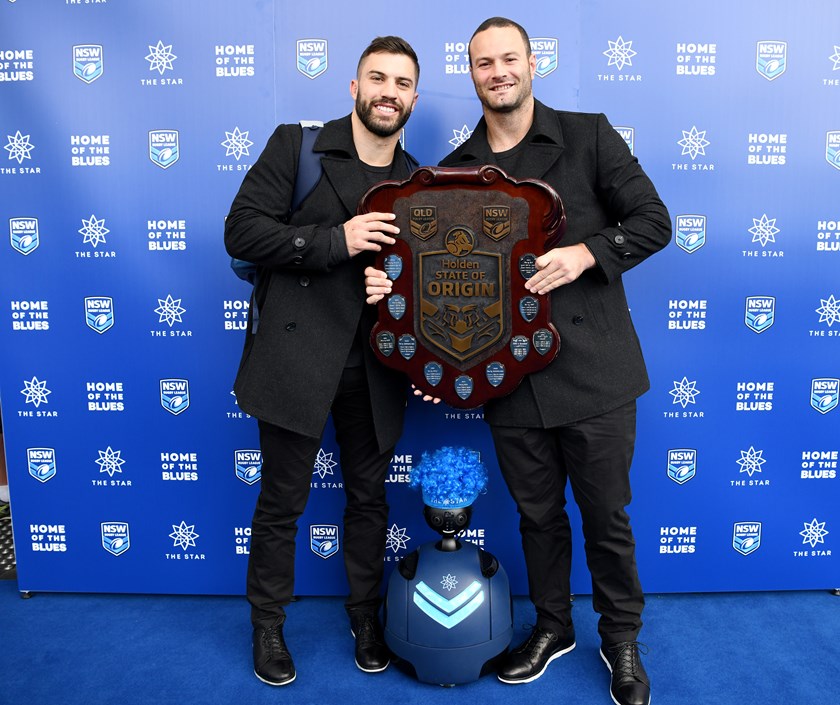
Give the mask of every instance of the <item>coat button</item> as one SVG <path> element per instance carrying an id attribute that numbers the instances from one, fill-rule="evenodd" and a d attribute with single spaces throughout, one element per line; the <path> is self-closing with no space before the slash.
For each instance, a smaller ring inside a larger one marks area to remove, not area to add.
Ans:
<path id="1" fill-rule="evenodd" d="M 297 237 L 293 239 L 293 244 L 296 249 L 302 249 L 306 244 L 306 240 L 302 237 Z"/>
<path id="2" fill-rule="evenodd" d="M 614 242 L 618 245 L 621 245 L 625 243 L 625 236 L 621 234 L 617 234 L 614 238 Z"/>
<path id="3" fill-rule="evenodd" d="M 584 321 L 584 317 L 581 315 L 575 315 L 572 320 L 573 324 L 576 325 L 581 325 Z"/>
<path id="4" fill-rule="evenodd" d="M 625 252 L 621 254 L 621 258 L 625 260 L 630 259 L 632 255 L 630 252 Z"/>
<path id="5" fill-rule="evenodd" d="M 290 332 L 295 330 L 296 328 L 296 324 L 295 322 L 291 322 L 286 324 L 285 329 Z"/>
<path id="6" fill-rule="evenodd" d="M 299 282 L 300 286 L 305 287 L 309 286 L 310 282 L 310 278 L 306 276 L 303 276 L 299 278 Z"/>
<path id="7" fill-rule="evenodd" d="M 292 260 L 293 264 L 299 265 L 303 263 L 303 257 L 299 256 L 295 256 Z"/>

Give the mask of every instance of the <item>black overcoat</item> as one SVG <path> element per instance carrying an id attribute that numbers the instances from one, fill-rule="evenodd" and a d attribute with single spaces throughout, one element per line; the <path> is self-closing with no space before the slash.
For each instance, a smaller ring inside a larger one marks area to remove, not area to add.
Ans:
<path id="1" fill-rule="evenodd" d="M 642 395 L 650 385 L 638 337 L 631 320 L 621 275 L 667 244 L 671 236 L 670 217 L 653 184 L 604 115 L 555 111 L 535 100 L 535 115 L 520 173 L 511 174 L 512 178 L 538 178 L 550 184 L 562 198 L 569 224 L 561 245 L 585 243 L 596 259 L 596 267 L 585 272 L 577 281 L 551 291 L 552 319 L 562 341 L 558 356 L 545 370 L 529 375 L 510 396 L 487 403 L 484 418 L 493 425 L 549 428 L 606 413 Z M 483 117 L 469 139 L 441 162 L 441 166 L 471 166 L 495 162 L 487 141 L 486 124 Z"/>
<path id="2" fill-rule="evenodd" d="M 380 451 L 395 445 L 401 432 L 407 389 L 407 379 L 376 362 L 367 339 L 375 318 L 375 307 L 365 305 L 364 267 L 373 262 L 365 253 L 349 258 L 342 224 L 356 214 L 357 204 L 367 187 L 352 138 L 350 116 L 326 123 L 319 133 L 313 150 L 320 152 L 323 174 L 317 186 L 287 222 L 301 143 L 301 128 L 297 125 L 278 125 L 261 155 L 245 177 L 225 223 L 225 247 L 232 257 L 258 264 L 258 277 L 254 295 L 261 319 L 255 335 L 250 320 L 234 390 L 241 410 L 269 423 L 307 436 L 320 437 L 355 336 L 360 335 Z M 401 168 L 405 161 L 398 143 L 393 163 Z"/>

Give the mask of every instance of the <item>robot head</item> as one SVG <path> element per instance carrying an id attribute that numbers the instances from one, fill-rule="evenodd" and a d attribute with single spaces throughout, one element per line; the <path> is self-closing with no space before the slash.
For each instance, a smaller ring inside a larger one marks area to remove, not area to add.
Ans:
<path id="1" fill-rule="evenodd" d="M 426 505 L 424 507 L 424 517 L 427 523 L 431 528 L 445 537 L 451 537 L 468 527 L 471 519 L 472 509 L 471 505 L 469 506 L 457 508 L 444 508 Z"/>

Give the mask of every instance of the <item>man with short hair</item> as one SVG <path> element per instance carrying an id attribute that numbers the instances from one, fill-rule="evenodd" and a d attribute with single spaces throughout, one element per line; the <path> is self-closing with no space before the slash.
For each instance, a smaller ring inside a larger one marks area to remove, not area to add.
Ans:
<path id="1" fill-rule="evenodd" d="M 313 469 L 327 417 L 332 414 L 340 456 L 346 504 L 342 542 L 350 593 L 345 603 L 355 640 L 355 657 L 358 667 L 365 672 L 382 672 L 390 662 L 378 617 L 388 515 L 385 486 L 388 467 L 401 432 L 407 384 L 405 378 L 377 363 L 367 341 L 376 313 L 366 306 L 360 282 L 365 264 L 397 232 L 391 212 L 355 215 L 358 201 L 370 186 L 385 179 L 406 179 L 416 163 L 400 149 L 400 131 L 416 105 L 420 63 L 407 41 L 391 36 L 376 38 L 363 52 L 349 90 L 356 106 L 349 116 L 326 123 L 317 136 L 313 151 L 320 155 L 322 175 L 312 194 L 290 214 L 302 136 L 299 125 L 279 125 L 244 180 L 226 219 L 225 244 L 230 256 L 258 265 L 251 310 L 259 309 L 258 327 L 251 319 L 234 388 L 240 408 L 258 419 L 262 454 L 261 489 L 253 519 L 247 581 L 253 631 L 254 673 L 270 685 L 285 685 L 295 680 L 296 670 L 283 636 L 284 608 L 293 598 L 296 524 L 307 503 Z"/>
<path id="2" fill-rule="evenodd" d="M 507 18 L 493 17 L 480 25 L 469 43 L 470 71 L 484 114 L 469 139 L 441 162 L 442 166 L 468 167 L 494 163 L 515 179 L 537 178 L 553 186 L 562 198 L 568 221 L 562 244 L 535 259 L 537 271 L 525 285 L 533 294 L 551 293 L 551 318 L 562 339 L 559 354 L 546 369 L 530 375 L 508 396 L 488 402 L 485 407 L 501 471 L 518 508 L 531 597 L 537 612 L 536 626 L 527 640 L 509 653 L 498 668 L 499 680 L 514 685 L 539 679 L 550 662 L 576 647 L 570 600 L 571 530 L 565 507 L 565 488 L 568 480 L 581 513 L 587 561 L 592 578 L 593 606 L 600 614 L 601 655 L 611 672 L 610 695 L 618 705 L 648 705 L 650 685 L 640 659 L 638 637 L 644 600 L 635 562 L 635 545 L 626 509 L 631 499 L 629 475 L 635 440 L 636 398 L 650 388 L 642 353 L 629 313 L 621 275 L 670 242 L 670 217 L 650 180 L 605 116 L 552 110 L 535 99 L 531 90 L 536 64 L 525 29 Z M 384 272 L 366 270 L 369 304 L 391 292 Z"/>

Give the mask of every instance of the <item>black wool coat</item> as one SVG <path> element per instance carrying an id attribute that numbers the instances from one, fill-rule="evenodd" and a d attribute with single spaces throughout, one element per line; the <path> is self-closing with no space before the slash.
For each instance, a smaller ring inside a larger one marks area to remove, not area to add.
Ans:
<path id="1" fill-rule="evenodd" d="M 299 125 L 278 125 L 261 155 L 245 177 L 226 220 L 224 240 L 227 251 L 233 257 L 258 264 L 258 278 L 253 297 L 261 318 L 255 335 L 250 321 L 234 389 L 241 410 L 279 427 L 312 437 L 320 437 L 355 336 L 360 337 L 380 451 L 393 446 L 401 434 L 407 389 L 406 378 L 375 361 L 368 339 L 376 314 L 375 307 L 366 305 L 363 270 L 373 260 L 364 253 L 350 259 L 341 225 L 356 214 L 357 205 L 367 186 L 352 138 L 350 116 L 326 123 L 317 136 L 314 151 L 321 152 L 322 176 L 317 186 L 287 222 L 302 139 Z M 393 163 L 404 170 L 405 159 L 398 143 Z"/>
<path id="2" fill-rule="evenodd" d="M 561 246 L 585 243 L 598 263 L 572 283 L 551 291 L 552 320 L 561 337 L 560 353 L 545 370 L 527 376 L 521 385 L 509 396 L 487 403 L 484 418 L 491 424 L 521 427 L 555 427 L 606 413 L 640 396 L 650 385 L 640 345 L 628 308 L 621 275 L 667 245 L 671 236 L 671 219 L 655 188 L 619 134 L 612 127 L 604 115 L 556 111 L 535 100 L 535 115 L 520 173 L 509 176 L 540 179 L 551 185 L 562 198 L 567 217 L 567 228 Z M 471 166 L 496 163 L 487 141 L 486 124 L 483 117 L 469 139 L 441 162 L 441 166 Z"/>

